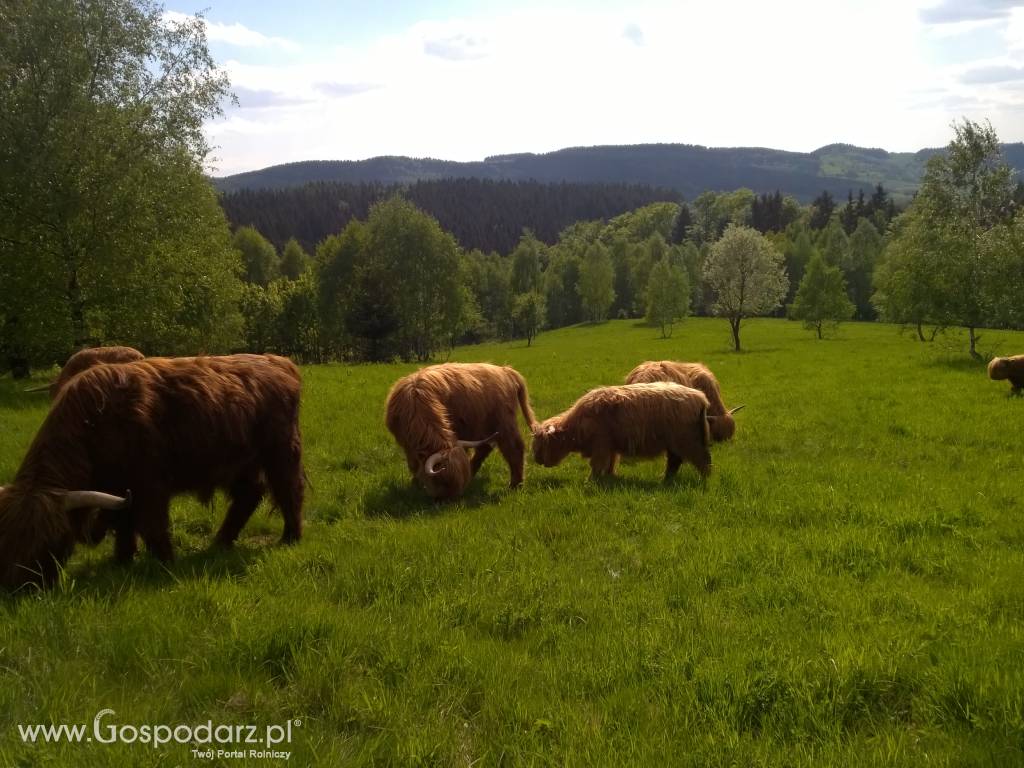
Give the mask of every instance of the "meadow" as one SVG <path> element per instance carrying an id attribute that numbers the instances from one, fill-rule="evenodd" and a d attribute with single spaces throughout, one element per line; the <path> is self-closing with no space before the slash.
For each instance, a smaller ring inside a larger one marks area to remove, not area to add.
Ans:
<path id="1" fill-rule="evenodd" d="M 528 464 L 525 487 L 509 492 L 507 468 L 496 451 L 460 502 L 437 505 L 412 486 L 400 452 L 383 425 L 384 398 L 391 383 L 416 365 L 329 365 L 304 368 L 303 430 L 309 479 L 304 540 L 295 547 L 279 547 L 280 518 L 258 511 L 231 553 L 207 551 L 225 509 L 180 498 L 172 510 L 177 561 L 167 568 L 142 553 L 129 569 L 111 563 L 111 542 L 75 552 L 61 584 L 48 591 L 0 598 L 0 765 L 352 765 L 1007 766 L 1024 764 L 1024 527 L 1021 499 L 1023 402 L 967 358 L 959 338 L 923 344 L 887 325 L 849 324 L 825 342 L 787 320 L 757 320 L 744 325 L 742 353 L 732 353 L 726 321 L 691 318 L 669 340 L 637 322 L 619 321 L 543 333 L 533 342 L 459 347 L 451 359 L 512 364 L 526 376 L 538 417 L 552 416 L 593 385 L 620 383 L 634 364 L 647 359 L 703 360 L 718 374 L 727 406 L 744 404 L 734 441 L 714 447 L 714 473 L 706 484 L 686 465 L 672 484 L 661 482 L 665 462 L 626 462 L 612 481 L 593 484 L 578 456 L 551 470 Z M 294 724 L 290 760 L 194 758 L 187 745 L 23 744 L 16 723 L 86 723 L 109 707 L 108 724 Z M 24 382 L 0 381 L 0 484 L 11 479 L 47 408 L 46 397 L 21 393 Z M 1004 355 L 1024 351 L 1024 334 L 985 332 L 981 347 Z"/>

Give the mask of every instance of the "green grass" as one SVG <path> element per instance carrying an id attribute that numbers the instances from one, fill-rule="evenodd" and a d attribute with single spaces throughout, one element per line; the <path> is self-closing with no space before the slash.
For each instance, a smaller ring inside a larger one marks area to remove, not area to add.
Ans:
<path id="1" fill-rule="evenodd" d="M 113 708 L 116 724 L 281 723 L 298 717 L 289 765 L 581 765 L 1006 766 L 1024 764 L 1024 542 L 1021 487 L 1023 404 L 950 345 L 917 343 L 890 326 L 847 324 L 836 339 L 819 342 L 793 322 L 762 320 L 744 326 L 745 353 L 731 353 L 725 321 L 690 320 L 669 340 L 628 321 L 541 334 L 531 349 L 519 344 L 461 348 L 454 358 L 513 364 L 528 378 L 538 417 L 552 416 L 593 385 L 618 383 L 639 360 L 666 358 L 704 360 L 718 373 L 728 405 L 746 403 L 734 442 L 714 447 L 715 473 L 705 486 L 687 466 L 672 485 L 662 484 L 663 462 L 626 462 L 617 481 L 595 485 L 577 456 L 551 471 L 530 464 L 524 489 L 509 493 L 507 467 L 495 453 L 461 503 L 435 504 L 411 487 L 401 455 L 382 424 L 387 387 L 415 365 L 325 366 L 305 369 L 303 423 L 310 484 L 305 539 L 296 547 L 278 547 L 279 518 L 258 513 L 231 554 L 205 551 L 225 507 L 222 499 L 209 511 L 184 498 L 172 510 L 179 560 L 167 570 L 143 554 L 128 570 L 109 563 L 110 544 L 76 553 L 59 588 L 0 602 L 0 765 L 269 765 L 276 761 L 194 760 L 185 746 L 24 745 L 13 723 L 91 723 L 97 710 Z M 0 482 L 10 480 L 47 407 L 11 381 L 0 383 Z M 990 332 L 983 343 L 1005 354 L 1024 348 L 1024 335 Z"/>

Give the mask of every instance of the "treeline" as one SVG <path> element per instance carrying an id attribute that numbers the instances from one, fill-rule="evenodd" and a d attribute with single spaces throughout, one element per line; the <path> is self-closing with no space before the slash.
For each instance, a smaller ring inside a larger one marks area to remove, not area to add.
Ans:
<path id="1" fill-rule="evenodd" d="M 788 276 L 777 297 L 757 314 L 770 313 L 793 301 L 806 267 L 818 254 L 843 274 L 851 305 L 865 319 L 875 316 L 871 298 L 872 273 L 882 248 L 882 234 L 895 210 L 885 190 L 878 187 L 867 204 L 861 196 L 839 208 L 826 192 L 808 207 L 780 194 L 756 195 L 750 190 L 702 194 L 691 204 L 659 201 L 608 219 L 572 222 L 547 243 L 526 229 L 506 252 L 462 249 L 449 231 L 406 197 L 397 195 L 370 206 L 366 218 L 352 217 L 340 231 L 321 240 L 310 258 L 295 238 L 288 240 L 282 254 L 253 227 L 239 227 L 233 241 L 243 258 L 247 279 L 242 306 L 246 348 L 258 352 L 276 350 L 310 362 L 327 359 L 386 360 L 395 358 L 424 360 L 454 345 L 491 339 L 532 338 L 541 330 L 609 318 L 645 318 L 667 335 L 686 314 L 711 314 L 719 309 L 721 288 L 705 274 L 715 246 L 730 228 L 750 232 L 753 251 L 772 251 Z M 852 220 L 856 222 L 848 236 L 843 224 Z"/>
<path id="2" fill-rule="evenodd" d="M 220 201 L 232 226 L 253 226 L 279 248 L 292 237 L 310 251 L 327 236 L 339 232 L 353 219 L 366 219 L 373 204 L 398 194 L 435 218 L 464 248 L 509 253 L 515 246 L 524 228 L 529 228 L 541 241 L 553 243 L 562 229 L 579 220 L 607 219 L 657 201 L 682 201 L 681 194 L 670 189 L 628 184 L 582 183 L 541 183 L 534 181 L 496 181 L 484 179 L 463 178 L 416 182 L 409 185 L 365 183 L 342 183 L 320 182 L 280 189 L 240 190 L 224 194 Z"/>

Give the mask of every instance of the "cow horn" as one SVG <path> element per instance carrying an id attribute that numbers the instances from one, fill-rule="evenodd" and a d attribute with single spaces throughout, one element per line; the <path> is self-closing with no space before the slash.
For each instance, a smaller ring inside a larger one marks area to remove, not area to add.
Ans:
<path id="1" fill-rule="evenodd" d="M 444 471 L 444 468 L 435 470 L 435 466 L 442 458 L 443 451 L 438 451 L 431 455 L 427 460 L 424 467 L 427 474 L 434 475 Z"/>
<path id="2" fill-rule="evenodd" d="M 742 405 L 738 406 L 729 410 L 727 414 L 731 415 L 741 410 L 747 406 L 744 404 Z"/>
<path id="3" fill-rule="evenodd" d="M 473 441 L 457 440 L 457 446 L 464 448 L 475 448 L 485 444 L 494 442 L 501 433 L 496 432 L 483 440 Z"/>
<path id="4" fill-rule="evenodd" d="M 86 507 L 110 510 L 119 510 L 129 508 L 132 502 L 132 496 L 129 490 L 125 497 L 117 496 L 96 491 L 67 491 L 63 497 L 63 507 L 65 512 Z"/>
<path id="5" fill-rule="evenodd" d="M 47 391 L 49 390 L 53 383 L 52 381 L 51 383 L 34 387 L 27 388 L 22 391 L 25 393 L 35 393 Z"/>

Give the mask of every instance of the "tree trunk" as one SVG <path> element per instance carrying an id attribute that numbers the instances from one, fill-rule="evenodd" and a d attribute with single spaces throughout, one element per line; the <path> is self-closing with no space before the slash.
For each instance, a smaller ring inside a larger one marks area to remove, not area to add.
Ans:
<path id="1" fill-rule="evenodd" d="M 969 333 L 970 348 L 969 350 L 971 358 L 978 359 L 982 358 L 975 348 L 980 337 L 976 333 L 975 327 L 969 325 L 968 329 Z"/>
<path id="2" fill-rule="evenodd" d="M 818 322 L 816 326 L 817 335 L 817 339 L 822 340 L 823 337 L 822 332 L 822 323 Z"/>
<path id="3" fill-rule="evenodd" d="M 740 338 L 740 326 L 741 318 L 730 319 L 731 328 L 733 337 L 735 351 L 737 352 L 741 351 Z"/>
<path id="4" fill-rule="evenodd" d="M 923 333 L 923 325 L 919 320 L 916 326 L 919 339 L 922 343 L 926 341 L 925 337 Z"/>

